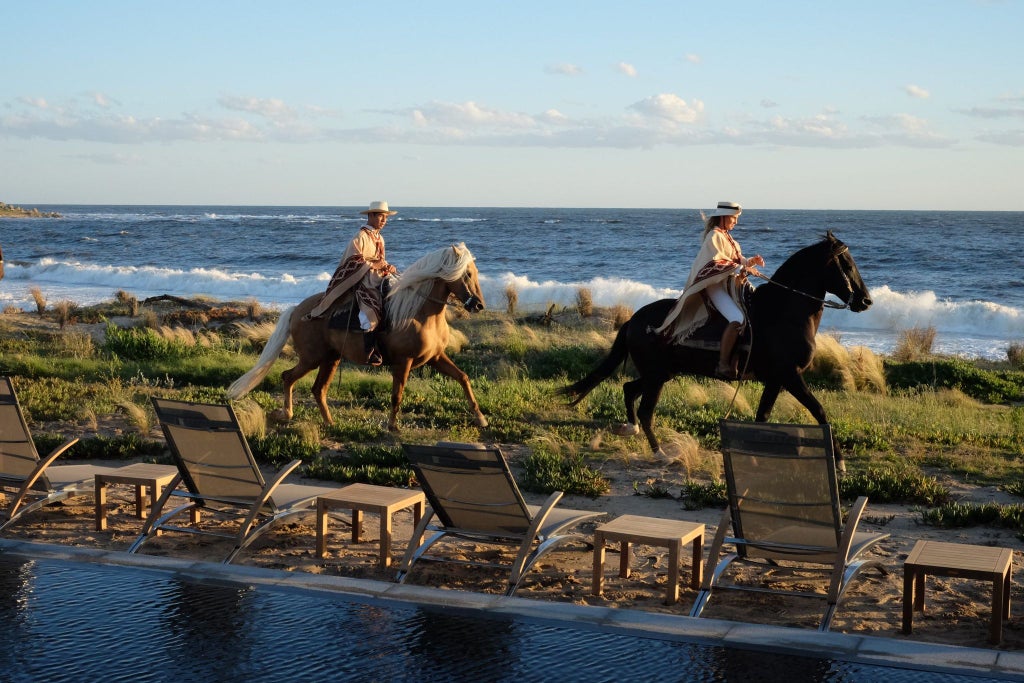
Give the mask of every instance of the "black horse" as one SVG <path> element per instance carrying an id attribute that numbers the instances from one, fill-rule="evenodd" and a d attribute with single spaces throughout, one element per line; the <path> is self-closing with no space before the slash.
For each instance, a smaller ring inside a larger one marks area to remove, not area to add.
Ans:
<path id="1" fill-rule="evenodd" d="M 768 281 L 754 290 L 750 300 L 748 329 L 740 345 L 739 367 L 748 371 L 744 377 L 760 380 L 764 385 L 755 420 L 766 422 L 781 390 L 785 387 L 821 424 L 827 421 L 823 408 L 810 391 L 801 374 L 811 363 L 815 349 L 815 338 L 823 311 L 826 293 L 837 295 L 852 312 L 868 310 L 872 302 L 848 247 L 829 231 L 822 241 L 800 250 L 787 259 Z M 654 412 L 664 384 L 679 374 L 713 376 L 718 360 L 717 343 L 686 345 L 671 344 L 653 332 L 664 320 L 676 300 L 666 299 L 643 306 L 620 328 L 609 354 L 587 376 L 560 391 L 571 398 L 574 406 L 630 357 L 639 376 L 623 385 L 627 421 L 620 434 L 639 434 L 638 420 L 653 451 L 658 452 L 660 447 L 652 426 Z M 720 326 L 725 320 L 716 315 Z M 635 407 L 640 398 L 639 412 Z M 717 340 L 716 331 L 710 337 Z"/>

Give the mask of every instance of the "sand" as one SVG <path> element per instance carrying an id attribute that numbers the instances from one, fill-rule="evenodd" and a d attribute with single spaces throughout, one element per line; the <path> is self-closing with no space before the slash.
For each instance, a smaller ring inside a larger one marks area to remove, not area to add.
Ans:
<path id="1" fill-rule="evenodd" d="M 1014 598 L 1019 597 L 1024 544 L 1012 531 L 983 527 L 948 530 L 919 524 L 919 513 L 909 506 L 869 504 L 860 529 L 891 534 L 871 552 L 888 573 L 862 572 L 841 600 L 831 631 L 984 648 L 996 647 L 988 643 L 992 596 L 991 583 L 930 576 L 927 585 L 927 611 L 915 614 L 913 635 L 901 634 L 903 563 L 916 540 L 921 539 L 1011 548 L 1014 554 Z M 608 546 L 603 597 L 591 596 L 593 529 L 600 521 L 579 526 L 581 541 L 567 544 L 546 556 L 525 578 L 516 596 L 533 599 L 687 615 L 697 594 L 689 588 L 690 553 L 685 551 L 678 604 L 664 605 L 667 558 L 666 549 L 635 545 L 628 579 L 618 577 L 618 546 Z M 313 513 L 277 526 L 241 553 L 234 563 L 300 572 L 392 580 L 395 569 L 379 570 L 377 517 L 365 514 L 362 542 L 352 544 L 346 514 L 331 521 L 327 558 L 316 559 Z M 76 498 L 36 512 L 4 532 L 6 538 L 119 550 L 126 549 L 137 536 L 143 522 L 134 516 L 134 493 L 130 487 L 115 485 L 108 488 L 108 530 L 95 532 L 92 496 Z M 624 513 L 705 523 L 705 553 L 723 512 L 718 507 L 688 512 L 677 498 L 654 498 L 634 494 L 634 482 L 659 481 L 676 497 L 687 473 L 675 467 L 657 463 L 649 456 L 637 455 L 630 460 L 608 461 L 602 469 L 613 485 L 610 494 L 595 499 L 566 495 L 561 506 L 604 512 L 609 520 Z M 716 592 L 703 614 L 710 618 L 815 629 L 824 609 L 824 601 L 733 591 Z M 506 575 L 494 569 L 444 564 L 416 565 L 406 583 L 459 590 L 502 594 Z M 141 552 L 219 562 L 231 548 L 228 541 L 180 534 L 165 534 L 146 543 Z M 398 563 L 412 533 L 412 513 L 406 509 L 394 515 L 394 557 Z M 489 546 L 464 543 L 444 546 L 452 557 L 495 559 L 509 554 Z M 1024 620 L 1010 616 L 1000 649 L 1024 650 Z M 955 492 L 965 501 L 1013 502 L 992 487 L 958 488 Z M 807 580 L 800 584 L 823 593 L 825 581 Z M 502 447 L 513 462 L 521 447 L 508 445 Z M 544 496 L 524 494 L 529 503 L 540 503 Z M 337 483 L 302 480 L 310 484 L 341 486 Z M 745 572 L 743 580 L 758 581 L 758 577 Z"/>

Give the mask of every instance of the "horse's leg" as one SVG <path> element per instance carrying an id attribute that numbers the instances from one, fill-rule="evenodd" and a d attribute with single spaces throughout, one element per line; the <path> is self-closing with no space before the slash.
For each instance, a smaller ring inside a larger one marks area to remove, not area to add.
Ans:
<path id="1" fill-rule="evenodd" d="M 661 452 L 660 445 L 653 429 L 653 419 L 656 406 L 665 383 L 664 379 L 648 379 L 644 384 L 638 412 L 639 423 L 645 434 L 652 450 L 656 454 Z"/>
<path id="2" fill-rule="evenodd" d="M 767 421 L 776 402 L 782 387 L 780 382 L 775 381 L 766 381 L 760 399 L 756 414 L 755 421 L 760 422 L 765 422 Z"/>
<path id="3" fill-rule="evenodd" d="M 312 388 L 312 394 L 321 412 L 323 418 L 326 424 L 330 425 L 334 424 L 327 402 L 327 394 L 329 386 L 340 363 L 340 359 L 336 359 L 326 360 L 320 364 L 318 372 Z"/>
<path id="4" fill-rule="evenodd" d="M 616 429 L 615 433 L 620 436 L 633 436 L 639 433 L 640 430 L 637 424 L 636 405 L 637 400 L 640 395 L 643 378 L 639 378 L 627 382 L 623 384 L 623 394 L 626 416 L 626 422 L 622 424 Z"/>
<path id="5" fill-rule="evenodd" d="M 393 381 L 391 399 L 391 404 L 390 415 L 388 423 L 388 430 L 392 432 L 399 432 L 397 419 L 404 392 L 412 367 L 413 358 L 406 358 L 400 363 L 395 363 L 391 365 L 391 370 Z"/>
<path id="6" fill-rule="evenodd" d="M 811 414 L 819 425 L 828 423 L 826 414 L 819 401 L 814 397 L 801 374 L 797 374 L 783 382 L 784 386 Z M 836 467 L 839 472 L 846 472 L 844 456 L 833 433 L 833 450 L 836 462 Z M 762 409 L 759 405 L 758 416 L 759 421 L 766 421 L 767 415 L 764 420 L 760 419 Z"/>
<path id="7" fill-rule="evenodd" d="M 481 410 L 472 390 L 468 375 L 454 364 L 446 354 L 443 353 L 428 364 L 440 373 L 454 379 L 462 388 L 477 426 L 482 427 L 488 427 L 488 422 Z"/>
<path id="8" fill-rule="evenodd" d="M 271 417 L 276 420 L 285 421 L 291 420 L 293 416 L 293 385 L 317 366 L 303 361 L 300 356 L 299 362 L 292 368 L 283 372 L 281 376 L 282 382 L 283 400 L 283 404 L 282 408 L 272 413 Z"/>

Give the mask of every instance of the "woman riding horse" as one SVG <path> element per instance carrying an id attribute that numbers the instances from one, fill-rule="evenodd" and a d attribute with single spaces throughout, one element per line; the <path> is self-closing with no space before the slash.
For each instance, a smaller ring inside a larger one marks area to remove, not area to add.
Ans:
<path id="1" fill-rule="evenodd" d="M 852 312 L 860 312 L 870 307 L 872 300 L 848 248 L 829 231 L 823 241 L 802 249 L 785 261 L 768 282 L 754 290 L 750 313 L 750 352 L 745 366 L 764 386 L 755 419 L 762 422 L 767 420 L 781 390 L 785 388 L 808 410 L 818 423 L 827 423 L 825 411 L 810 391 L 802 375 L 813 359 L 815 338 L 823 311 L 826 293 L 837 295 Z M 642 307 L 620 328 L 609 354 L 585 377 L 560 391 L 572 397 L 571 405 L 577 404 L 599 384 L 618 370 L 628 358 L 632 360 L 638 377 L 623 384 L 627 421 L 620 433 L 638 433 L 642 428 L 653 451 L 660 452 L 660 446 L 652 425 L 656 405 L 664 384 L 679 374 L 714 376 L 718 360 L 718 352 L 688 346 L 665 344 L 662 337 L 654 332 L 676 301 L 665 299 Z M 639 412 L 635 404 L 640 399 Z"/>

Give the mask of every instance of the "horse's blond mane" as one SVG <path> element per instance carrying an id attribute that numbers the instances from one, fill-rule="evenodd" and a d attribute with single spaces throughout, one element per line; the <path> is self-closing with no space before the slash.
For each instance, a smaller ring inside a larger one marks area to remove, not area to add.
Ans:
<path id="1" fill-rule="evenodd" d="M 398 330 L 407 326 L 426 300 L 434 279 L 439 278 L 450 282 L 462 277 L 474 258 L 463 242 L 459 244 L 439 249 L 420 258 L 403 272 L 389 294 L 388 301 L 388 315 L 392 328 Z"/>

